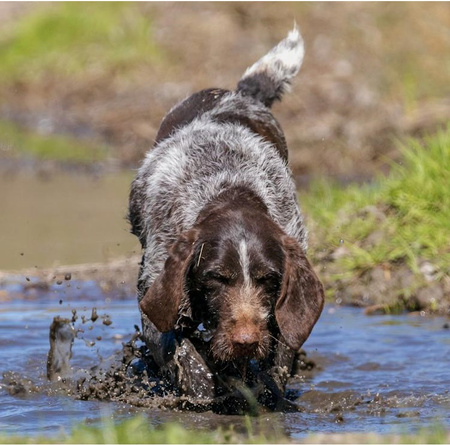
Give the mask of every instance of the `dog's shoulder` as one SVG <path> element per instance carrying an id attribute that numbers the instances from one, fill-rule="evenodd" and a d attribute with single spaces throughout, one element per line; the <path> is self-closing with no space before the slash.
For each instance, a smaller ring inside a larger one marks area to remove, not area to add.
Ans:
<path id="1" fill-rule="evenodd" d="M 196 118 L 213 109 L 225 94 L 230 93 L 228 90 L 217 88 L 208 88 L 193 94 L 178 104 L 170 110 L 164 118 L 161 124 L 155 140 L 155 144 L 159 143 L 171 136 L 175 131 L 191 123 Z"/>
<path id="2" fill-rule="evenodd" d="M 171 137 L 177 131 L 188 125 L 198 118 L 208 116 L 214 123 L 239 125 L 249 129 L 255 134 L 259 135 L 264 141 L 268 142 L 274 146 L 283 160 L 287 162 L 288 154 L 286 141 L 281 127 L 268 108 L 252 98 L 236 92 L 218 88 L 208 88 L 193 94 L 172 108 L 164 118 L 161 124 L 155 140 L 155 146 Z"/>
<path id="3" fill-rule="evenodd" d="M 251 97 L 247 96 L 238 91 L 225 96 L 213 110 L 214 119 L 218 122 L 240 125 L 249 129 L 255 134 L 261 137 L 264 141 L 269 143 L 275 147 L 280 157 L 286 162 L 288 158 L 288 151 L 285 137 L 280 125 L 271 112 L 269 108 L 265 106 L 260 102 Z"/>

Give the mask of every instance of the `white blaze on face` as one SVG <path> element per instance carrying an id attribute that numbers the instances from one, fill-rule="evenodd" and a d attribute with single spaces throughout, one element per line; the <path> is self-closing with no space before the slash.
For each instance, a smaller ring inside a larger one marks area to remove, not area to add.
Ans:
<path id="1" fill-rule="evenodd" d="M 239 261 L 242 271 L 244 283 L 238 294 L 238 300 L 233 302 L 232 309 L 232 318 L 235 320 L 251 320 L 252 323 L 260 323 L 268 317 L 268 312 L 261 304 L 260 291 L 253 286 L 250 273 L 250 261 L 248 247 L 246 240 L 242 239 L 239 244 Z"/>
<path id="2" fill-rule="evenodd" d="M 242 239 L 239 244 L 239 260 L 243 275 L 244 279 L 244 284 L 249 286 L 251 282 L 250 277 L 250 262 L 248 254 L 247 244 L 245 240 L 243 239 Z"/>

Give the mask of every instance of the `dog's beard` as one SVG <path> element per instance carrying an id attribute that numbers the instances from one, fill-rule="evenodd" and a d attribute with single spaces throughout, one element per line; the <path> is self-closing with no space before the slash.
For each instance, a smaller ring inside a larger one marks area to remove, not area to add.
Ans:
<path id="1" fill-rule="evenodd" d="M 220 295 L 220 309 L 214 312 L 218 318 L 211 337 L 210 350 L 213 360 L 225 362 L 237 359 L 263 359 L 268 355 L 271 343 L 268 322 L 270 311 L 262 302 L 266 300 L 265 295 L 259 290 L 250 285 L 246 285 L 241 288 L 232 290 Z M 240 342 L 241 336 L 246 337 L 250 336 L 252 341 L 248 343 L 244 340 Z"/>
<path id="2" fill-rule="evenodd" d="M 231 340 L 230 335 L 230 327 L 226 327 L 226 323 L 221 326 L 220 324 L 211 339 L 210 350 L 213 357 L 216 361 L 227 362 L 242 358 L 262 360 L 268 355 L 270 348 L 270 336 L 267 327 L 261 328 L 259 332 L 259 339 L 255 348 L 247 353 L 243 353 Z"/>

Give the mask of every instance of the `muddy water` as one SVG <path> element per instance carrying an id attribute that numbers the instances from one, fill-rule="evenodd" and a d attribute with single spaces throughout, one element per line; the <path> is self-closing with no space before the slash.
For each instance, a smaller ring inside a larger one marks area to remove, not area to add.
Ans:
<path id="1" fill-rule="evenodd" d="M 129 225 L 126 220 L 129 187 L 133 176 L 133 172 L 108 174 L 97 176 L 80 172 L 62 173 L 46 173 L 38 174 L 31 172 L 5 173 L 0 170 L 0 270 L 13 270 L 36 267 L 50 267 L 60 264 L 71 264 L 101 262 L 115 257 L 129 254 L 138 249 L 137 239 L 129 233 Z"/>
<path id="2" fill-rule="evenodd" d="M 302 412 L 265 414 L 252 420 L 256 428 L 282 431 L 296 438 L 314 432 L 374 431 L 380 433 L 407 432 L 438 423 L 450 428 L 450 332 L 448 319 L 416 316 L 363 316 L 361 309 L 327 306 L 313 333 L 305 345 L 308 357 L 316 366 L 311 370 L 302 371 L 300 376 L 289 383 L 290 396 L 301 406 Z M 71 363 L 73 371 L 78 378 L 93 371 L 89 369 L 119 359 L 123 343 L 131 339 L 139 322 L 134 296 L 125 297 L 106 293 L 94 282 L 77 282 L 73 280 L 44 289 L 35 288 L 32 295 L 27 294 L 20 277 L 12 277 L 0 287 L 0 295 L 7 296 L 0 304 L 0 432 L 7 434 L 56 434 L 62 430 L 68 431 L 79 422 L 97 423 L 105 416 L 119 420 L 138 413 L 145 415 L 153 425 L 169 421 L 177 421 L 189 427 L 208 429 L 233 423 L 238 431 L 246 425 L 243 417 L 177 411 L 160 408 L 157 402 L 154 407 L 139 408 L 126 403 L 84 400 L 62 388 L 60 381 L 48 383 L 46 366 L 49 347 L 49 327 L 55 315 L 71 320 L 76 333 Z M 92 316 L 94 306 L 98 317 Z"/>

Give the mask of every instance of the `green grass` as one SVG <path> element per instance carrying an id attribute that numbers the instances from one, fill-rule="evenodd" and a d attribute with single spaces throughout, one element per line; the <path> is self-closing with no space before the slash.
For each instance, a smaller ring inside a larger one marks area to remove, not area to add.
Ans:
<path id="1" fill-rule="evenodd" d="M 318 241 L 314 242 L 315 254 L 319 254 L 321 250 L 332 251 L 343 245 L 348 252 L 337 260 L 343 275 L 366 271 L 380 264 L 406 263 L 412 271 L 417 272 L 420 260 L 428 260 L 438 267 L 441 275 L 450 273 L 450 249 L 448 241 L 450 230 L 450 126 L 427 138 L 422 141 L 411 139 L 401 146 L 402 162 L 393 165 L 390 174 L 386 177 L 378 177 L 372 184 L 363 186 L 353 185 L 343 188 L 324 180 L 314 183 L 310 192 L 301 197 L 306 213 L 311 217 L 313 229 Z"/>
<path id="2" fill-rule="evenodd" d="M 104 420 L 101 426 L 96 426 L 76 425 L 70 434 L 61 434 L 51 438 L 43 436 L 33 437 L 22 437 L 16 436 L 4 437 L 0 437 L 0 443 L 76 443 L 83 444 L 96 443 L 100 444 L 105 443 L 167 443 L 171 444 L 182 443 L 215 443 L 215 438 L 212 433 L 194 432 L 189 431 L 177 424 L 166 424 L 158 428 L 151 427 L 148 422 L 142 417 L 136 417 L 117 424 L 115 424 L 110 420 Z"/>
<path id="3" fill-rule="evenodd" d="M 130 4 L 126 2 L 56 2 L 45 8 L 38 8 L 22 18 L 0 35 L 0 79 L 28 81 L 50 73 L 66 75 L 82 74 L 88 71 L 101 73 L 105 71 L 115 73 L 129 70 L 137 63 L 152 62 L 160 57 L 160 52 L 152 38 L 151 20 L 140 13 L 138 4 Z"/>
<path id="4" fill-rule="evenodd" d="M 232 425 L 225 431 L 219 428 L 213 431 L 205 431 L 188 429 L 176 423 L 169 423 L 155 427 L 149 426 L 149 420 L 141 416 L 116 423 L 110 420 L 104 420 L 101 426 L 93 426 L 79 425 L 73 428 L 71 434 L 63 434 L 50 438 L 42 436 L 36 437 L 0 436 L 0 443 L 62 443 L 67 444 L 76 443 L 81 444 L 126 443 L 162 443 L 173 444 L 184 443 L 188 444 L 195 443 L 293 443 L 293 440 L 281 433 L 276 434 L 252 434 L 250 426 L 245 434 L 239 434 L 235 432 Z M 301 441 L 304 443 L 412 443 L 423 444 L 427 443 L 440 444 L 448 443 L 450 435 L 443 427 L 438 426 L 433 428 L 425 428 L 414 435 L 409 434 L 381 436 L 374 433 L 355 434 L 349 433 L 337 435 L 311 435 Z"/>
<path id="5" fill-rule="evenodd" d="M 171 444 L 184 443 L 216 443 L 216 438 L 213 433 L 198 431 L 189 431 L 180 425 L 175 423 L 171 423 L 165 424 L 158 428 L 151 427 L 146 419 L 142 417 L 136 417 L 116 425 L 111 421 L 105 421 L 101 427 L 87 426 L 76 427 L 68 438 L 67 443 L 167 443 Z"/>
<path id="6" fill-rule="evenodd" d="M 171 422 L 154 427 L 150 425 L 149 420 L 142 415 L 117 423 L 109 419 L 104 419 L 99 426 L 76 425 L 69 434 L 61 434 L 50 438 L 42 436 L 34 437 L 6 436 L 0 436 L 0 443 L 75 443 L 79 444 L 100 443 L 143 443 L 163 443 L 174 444 L 183 443 L 187 444 L 202 443 L 208 444 L 221 443 L 286 443 L 290 441 L 283 433 L 275 433 L 271 425 L 271 433 L 253 433 L 249 418 L 246 424 L 246 433 L 237 433 L 232 423 L 227 429 L 219 428 L 211 430 L 188 429 L 177 423 Z"/>
<path id="7" fill-rule="evenodd" d="M 107 157 L 107 148 L 99 144 L 97 145 L 92 142 L 84 142 L 78 139 L 66 136 L 50 135 L 43 135 L 23 128 L 10 122 L 0 121 L 0 136 L 1 134 L 0 147 L 4 155 L 30 155 L 38 159 L 47 160 L 67 161 L 81 163 L 88 163 L 103 160 Z"/>

